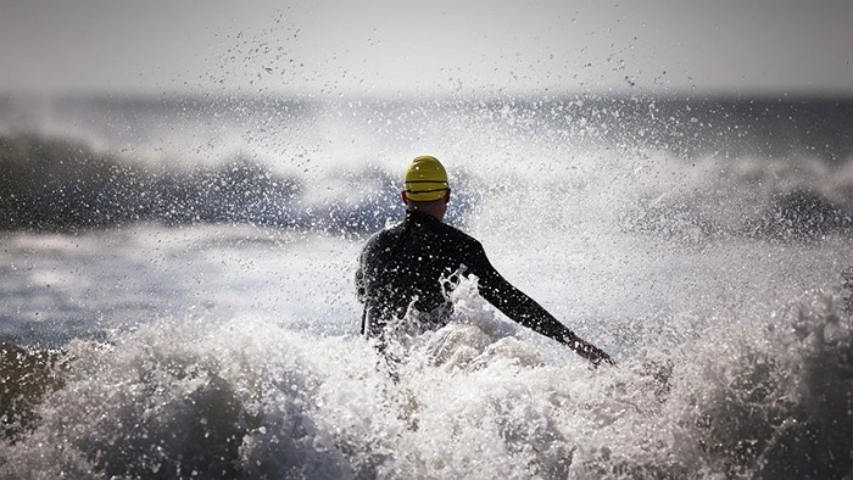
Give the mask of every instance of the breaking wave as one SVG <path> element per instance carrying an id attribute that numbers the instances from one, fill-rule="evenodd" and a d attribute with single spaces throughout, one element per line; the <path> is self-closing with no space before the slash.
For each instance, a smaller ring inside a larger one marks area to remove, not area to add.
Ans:
<path id="1" fill-rule="evenodd" d="M 248 224 L 268 227 L 293 228 L 340 233 L 374 231 L 383 227 L 396 209 L 398 188 L 389 174 L 377 168 L 369 168 L 351 176 L 350 183 L 369 187 L 371 193 L 317 204 L 304 202 L 304 179 L 273 173 L 267 166 L 247 156 L 237 155 L 218 164 L 188 168 L 146 165 L 112 153 L 100 153 L 76 141 L 27 135 L 0 137 L 0 169 L 7 173 L 0 179 L 0 228 L 69 231 L 128 225 L 138 222 L 157 222 L 172 226 L 197 223 Z M 469 207 L 464 179 L 460 180 L 454 216 L 463 217 Z"/>
<path id="2" fill-rule="evenodd" d="M 307 198 L 324 183 L 341 182 L 341 178 L 310 179 L 279 174 L 251 156 L 238 155 L 217 164 L 187 168 L 149 165 L 115 154 L 98 152 L 75 141 L 27 135 L 0 137 L 0 166 L 7 174 L 0 178 L 0 228 L 65 231 L 120 226 L 140 222 L 157 222 L 169 225 L 201 223 L 242 224 L 344 233 L 368 233 L 382 228 L 397 212 L 399 186 L 394 174 L 377 166 L 342 172 L 349 194 L 317 202 Z M 604 210 L 587 210 L 588 217 L 617 215 L 620 228 L 633 233 L 650 233 L 679 238 L 741 235 L 782 238 L 815 238 L 829 233 L 853 231 L 853 159 L 834 166 L 817 161 L 794 159 L 771 162 L 746 158 L 738 160 L 698 159 L 688 162 L 667 156 L 650 158 L 648 154 L 639 154 L 635 162 L 615 162 L 596 173 L 577 168 L 527 185 L 525 180 L 497 173 L 488 175 L 459 172 L 454 179 L 454 207 L 449 213 L 451 223 L 464 224 L 484 198 L 504 197 L 508 188 L 530 192 L 540 190 L 559 192 L 569 186 L 568 195 Z M 617 203 L 589 197 L 619 187 L 622 194 Z M 660 179 L 663 171 L 673 180 Z"/>
<path id="3" fill-rule="evenodd" d="M 269 320 L 242 318 L 211 324 L 211 320 L 151 324 L 129 333 L 114 333 L 107 341 L 73 340 L 60 353 L 4 347 L 3 385 L 19 385 L 16 400 L 2 404 L 6 440 L 0 447 L 0 475 L 4 478 L 525 478 L 640 478 L 757 477 L 838 478 L 850 474 L 853 418 L 853 316 L 843 308 L 842 292 L 810 292 L 759 321 L 736 318 L 724 319 L 695 339 L 667 348 L 649 348 L 619 361 L 619 367 L 593 370 L 572 355 L 547 359 L 538 343 L 485 310 L 473 284 L 464 284 L 454 292 L 455 321 L 443 329 L 412 339 L 410 360 L 400 367 L 399 383 L 390 379 L 373 349 L 359 337 L 321 337 L 281 328 Z"/>

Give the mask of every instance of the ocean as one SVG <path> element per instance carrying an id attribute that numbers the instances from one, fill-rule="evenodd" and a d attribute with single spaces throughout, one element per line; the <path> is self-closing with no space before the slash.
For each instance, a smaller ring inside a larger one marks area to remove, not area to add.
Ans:
<path id="1" fill-rule="evenodd" d="M 0 478 L 336 478 L 851 478 L 853 443 L 853 98 L 609 95 L 467 98 L 319 98 L 211 95 L 0 97 L 0 426 Z M 421 153 L 435 155 L 447 166 L 453 191 L 447 221 L 479 239 L 496 269 L 582 337 L 610 353 L 618 365 L 593 369 L 574 353 L 513 323 L 479 297 L 475 278 L 453 290 L 454 315 L 448 326 L 412 339 L 395 381 L 360 332 L 361 314 L 353 279 L 360 248 L 370 234 L 402 218 L 399 190 L 406 163 Z"/>

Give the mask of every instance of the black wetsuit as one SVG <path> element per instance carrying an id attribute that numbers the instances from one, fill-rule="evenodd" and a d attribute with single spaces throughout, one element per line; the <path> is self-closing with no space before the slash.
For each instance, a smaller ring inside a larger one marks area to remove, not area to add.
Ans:
<path id="1" fill-rule="evenodd" d="M 403 222 L 374 234 L 368 241 L 361 254 L 356 279 L 359 299 L 365 304 L 361 332 L 367 336 L 381 338 L 389 322 L 403 317 L 411 303 L 418 312 L 440 311 L 447 306 L 440 277 L 446 278 L 457 272 L 464 275 L 473 274 L 479 278 L 479 292 L 488 301 L 513 320 L 539 333 L 568 345 L 584 343 L 532 299 L 505 280 L 491 265 L 479 241 L 423 212 L 410 209 Z M 434 323 L 427 328 L 439 328 L 448 322 L 448 315 L 429 316 Z"/>

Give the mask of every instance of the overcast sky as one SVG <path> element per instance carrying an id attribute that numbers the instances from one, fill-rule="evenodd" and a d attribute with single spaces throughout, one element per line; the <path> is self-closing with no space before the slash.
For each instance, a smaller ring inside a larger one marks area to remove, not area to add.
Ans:
<path id="1" fill-rule="evenodd" d="M 0 0 L 0 92 L 66 91 L 125 92 L 237 91 L 266 93 L 345 94 L 522 93 L 628 90 L 673 92 L 796 93 L 813 92 L 853 95 L 853 0 L 515 1 L 336 1 L 252 2 L 153 0 Z"/>

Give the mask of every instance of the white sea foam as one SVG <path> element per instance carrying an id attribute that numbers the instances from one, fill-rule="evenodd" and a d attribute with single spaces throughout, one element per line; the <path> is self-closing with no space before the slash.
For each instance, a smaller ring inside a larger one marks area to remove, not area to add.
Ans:
<path id="1" fill-rule="evenodd" d="M 19 443 L 0 446 L 0 472 L 4 478 L 102 477 L 107 478 L 184 478 L 189 476 L 243 478 L 594 478 L 763 476 L 794 473 L 802 477 L 844 475 L 844 442 L 850 438 L 851 316 L 840 310 L 838 294 L 811 292 L 771 317 L 749 321 L 731 317 L 671 351 L 649 350 L 621 359 L 618 367 L 593 369 L 568 351 L 555 360 L 544 360 L 537 345 L 511 332 L 468 286 L 455 294 L 457 320 L 439 331 L 425 334 L 413 347 L 395 382 L 386 374 L 376 353 L 359 336 L 326 337 L 282 328 L 265 319 L 227 321 L 213 326 L 206 320 L 159 322 L 102 342 L 74 340 L 67 347 L 63 386 L 45 398 L 36 411 L 42 418 Z"/>

